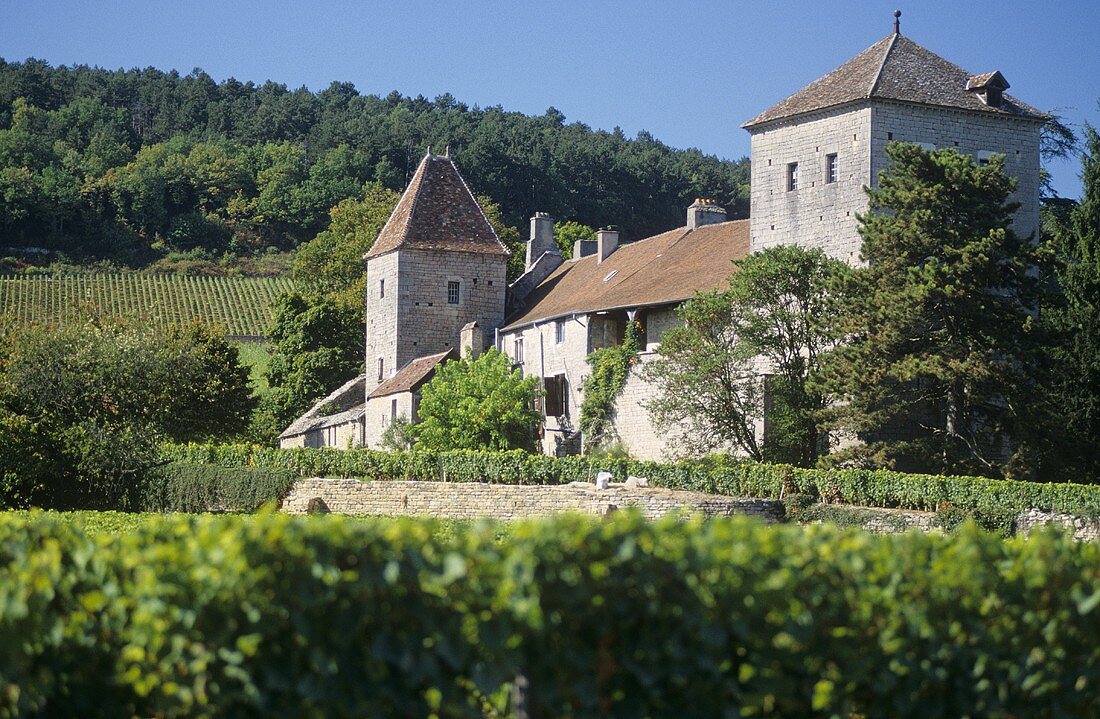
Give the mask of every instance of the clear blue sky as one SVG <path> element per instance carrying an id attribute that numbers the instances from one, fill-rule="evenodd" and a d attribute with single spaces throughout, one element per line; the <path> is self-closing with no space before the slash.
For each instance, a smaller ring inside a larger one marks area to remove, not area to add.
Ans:
<path id="1" fill-rule="evenodd" d="M 109 68 L 154 67 L 186 73 L 199 66 L 216 79 L 268 80 L 320 90 L 333 80 L 352 81 L 362 94 L 401 93 L 431 97 L 447 92 L 466 103 L 539 114 L 554 105 L 570 120 L 609 130 L 618 125 L 630 136 L 644 128 L 672 146 L 697 148 L 720 157 L 737 158 L 748 153 L 748 137 L 740 124 L 890 33 L 894 8 L 903 10 L 902 33 L 974 73 L 1000 69 L 1012 85 L 1010 93 L 1044 110 L 1058 109 L 1071 124 L 1100 124 L 1100 0 L 967 0 L 777 0 L 770 2 L 637 2 L 496 0 L 352 2 L 262 2 L 190 0 L 69 1 L 7 0 L 0 7 L 0 56 L 13 61 L 33 56 L 55 64 L 88 64 Z M 1055 185 L 1062 196 L 1079 196 L 1078 163 L 1053 164 Z"/>

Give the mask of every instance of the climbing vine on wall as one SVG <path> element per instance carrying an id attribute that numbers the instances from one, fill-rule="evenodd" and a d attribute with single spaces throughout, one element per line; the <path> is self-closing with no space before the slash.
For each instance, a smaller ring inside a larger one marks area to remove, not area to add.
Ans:
<path id="1" fill-rule="evenodd" d="M 592 371 L 583 384 L 583 398 L 580 414 L 580 426 L 587 449 L 600 446 L 611 438 L 614 406 L 624 387 L 631 368 L 637 361 L 637 355 L 640 345 L 640 337 L 644 330 L 639 322 L 631 321 L 627 323 L 623 341 L 621 345 L 597 349 L 589 354 L 586 360 Z"/>

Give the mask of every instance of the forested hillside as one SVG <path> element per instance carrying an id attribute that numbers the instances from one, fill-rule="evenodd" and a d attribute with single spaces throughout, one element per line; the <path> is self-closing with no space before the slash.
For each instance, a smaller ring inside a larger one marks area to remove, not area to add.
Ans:
<path id="1" fill-rule="evenodd" d="M 79 261 L 101 259 L 141 266 L 172 252 L 242 256 L 292 248 L 326 228 L 329 209 L 345 198 L 361 196 L 367 181 L 400 191 L 426 149 L 449 149 L 475 190 L 500 205 L 505 223 L 520 229 L 536 209 L 591 226 L 616 224 L 630 240 L 682 225 L 684 209 L 696 196 L 714 197 L 738 216 L 747 216 L 748 160 L 723 161 L 694 150 L 673 150 L 644 132 L 634 139 L 572 123 L 554 108 L 539 116 L 468 106 L 447 95 L 431 100 L 392 93 L 385 97 L 359 95 L 352 84 L 334 82 L 324 91 L 292 90 L 271 80 L 260 86 L 231 79 L 218 83 L 198 68 L 186 76 L 154 69 L 109 71 L 85 66 L 52 68 L 43 61 L 7 62 L 0 58 L 0 249 L 36 247 L 59 251 Z"/>

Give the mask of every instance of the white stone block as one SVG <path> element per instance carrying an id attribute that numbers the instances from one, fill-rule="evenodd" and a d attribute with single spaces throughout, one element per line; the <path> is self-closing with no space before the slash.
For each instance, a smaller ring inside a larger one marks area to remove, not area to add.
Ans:
<path id="1" fill-rule="evenodd" d="M 606 490 L 608 487 L 613 476 L 610 472 L 602 471 L 596 475 L 595 482 L 595 486 L 597 490 Z"/>
<path id="2" fill-rule="evenodd" d="M 645 488 L 649 487 L 647 478 L 633 476 L 629 476 L 626 481 L 625 485 L 629 488 L 637 489 L 638 488 Z"/>

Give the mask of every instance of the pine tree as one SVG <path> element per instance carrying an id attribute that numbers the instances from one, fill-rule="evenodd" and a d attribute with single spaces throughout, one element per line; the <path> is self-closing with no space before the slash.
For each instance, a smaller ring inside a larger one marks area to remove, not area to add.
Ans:
<path id="1" fill-rule="evenodd" d="M 985 166 L 951 149 L 928 152 L 917 146 L 898 143 L 886 148 L 893 165 L 881 175 L 878 188 L 869 189 L 870 211 L 859 218 L 865 266 L 852 274 L 847 283 L 842 321 L 844 342 L 826 359 L 823 384 L 842 400 L 830 413 L 837 440 L 857 438 L 863 441 L 837 454 L 834 461 L 852 461 L 872 466 L 892 466 L 903 470 L 996 475 L 1005 473 L 1027 400 L 1034 387 L 1035 353 L 1039 345 L 1035 324 L 1037 287 L 1031 238 L 1016 237 L 1009 225 L 1017 204 L 1008 201 L 1017 183 L 1004 173 L 1003 158 L 995 157 Z"/>

